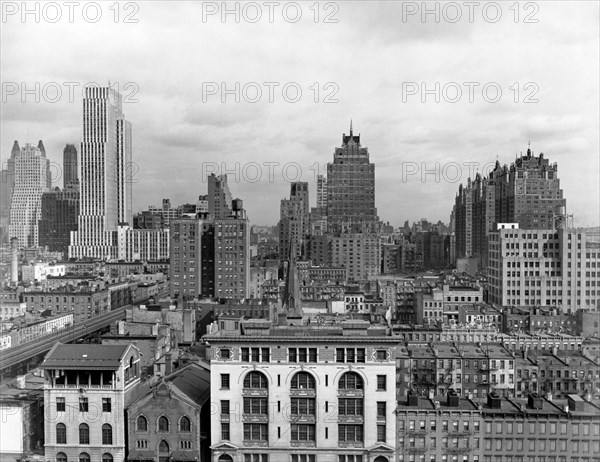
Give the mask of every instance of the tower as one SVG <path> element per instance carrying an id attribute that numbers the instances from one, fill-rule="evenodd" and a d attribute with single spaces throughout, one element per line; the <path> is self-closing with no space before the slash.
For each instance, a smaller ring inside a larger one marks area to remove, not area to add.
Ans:
<path id="1" fill-rule="evenodd" d="M 360 141 L 360 135 L 354 135 L 351 122 L 349 135 L 343 134 L 341 147 L 335 149 L 333 162 L 327 164 L 327 215 L 329 232 L 337 233 L 375 232 L 378 218 L 375 206 L 375 166 L 369 160 L 368 149 L 361 146 Z"/>
<path id="2" fill-rule="evenodd" d="M 123 118 L 121 94 L 109 87 L 89 87 L 85 89 L 83 104 L 83 139 L 81 145 L 81 202 L 78 223 L 78 231 L 71 234 L 71 243 L 68 256 L 78 258 L 118 258 L 117 230 L 119 225 L 127 223 L 132 224 L 132 197 L 130 176 L 131 168 L 131 124 Z"/>
<path id="3" fill-rule="evenodd" d="M 64 188 L 66 188 L 70 185 L 78 182 L 78 170 L 77 151 L 75 145 L 71 144 L 67 144 L 63 151 L 63 172 Z"/>
<path id="4" fill-rule="evenodd" d="M 43 143 L 40 139 L 37 147 L 29 143 L 17 151 L 19 144 L 15 141 L 11 157 L 14 168 L 14 185 L 11 199 L 9 232 L 10 238 L 17 237 L 20 245 L 24 247 L 38 247 L 38 222 L 41 217 L 41 202 L 42 194 L 50 189 L 51 184 L 49 164 Z"/>

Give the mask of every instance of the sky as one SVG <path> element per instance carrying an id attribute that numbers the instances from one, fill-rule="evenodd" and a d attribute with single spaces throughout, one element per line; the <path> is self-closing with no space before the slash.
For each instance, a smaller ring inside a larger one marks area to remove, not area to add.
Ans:
<path id="1" fill-rule="evenodd" d="M 133 127 L 133 162 L 130 168 L 136 212 L 169 198 L 173 204 L 190 203 L 207 192 L 206 175 L 227 173 L 232 196 L 242 198 L 252 224 L 276 224 L 280 199 L 289 196 L 290 181 L 309 181 L 312 206 L 316 201 L 316 174 L 324 173 L 352 120 L 354 134 L 360 134 L 376 170 L 376 203 L 380 219 L 395 226 L 421 219 L 448 222 L 458 187 L 478 172 L 486 174 L 496 161 L 509 164 L 529 147 L 556 163 L 568 210 L 577 226 L 597 226 L 600 222 L 600 173 L 599 108 L 600 3 L 593 1 L 487 2 L 365 2 L 190 2 L 81 2 L 72 8 L 67 2 L 30 2 L 25 12 L 23 2 L 2 2 L 0 41 L 0 75 L 3 87 L 0 114 L 0 150 L 3 166 L 14 142 L 44 142 L 57 186 L 61 186 L 62 149 L 69 142 L 79 147 L 82 134 L 82 88 L 89 84 L 111 85 L 123 95 L 123 112 Z"/>

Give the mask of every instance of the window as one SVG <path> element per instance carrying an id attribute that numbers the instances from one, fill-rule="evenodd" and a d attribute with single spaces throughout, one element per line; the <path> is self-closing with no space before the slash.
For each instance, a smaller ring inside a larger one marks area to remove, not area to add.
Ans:
<path id="1" fill-rule="evenodd" d="M 268 429 L 267 424 L 246 423 L 244 426 L 244 440 L 253 441 L 267 441 L 268 437 Z"/>
<path id="2" fill-rule="evenodd" d="M 90 462 L 91 459 L 90 458 L 89 454 L 85 453 L 80 453 L 79 458 L 79 462 Z"/>
<path id="3" fill-rule="evenodd" d="M 221 436 L 222 440 L 229 440 L 230 438 L 230 427 L 229 423 L 221 423 Z"/>
<path id="4" fill-rule="evenodd" d="M 65 424 L 61 423 L 60 423 L 56 425 L 56 444 L 67 444 L 66 429 L 66 428 Z"/>
<path id="5" fill-rule="evenodd" d="M 90 444 L 89 441 L 89 427 L 87 424 L 83 423 L 79 425 L 79 443 L 80 445 L 85 444 Z"/>
<path id="6" fill-rule="evenodd" d="M 112 430 L 112 426 L 109 424 L 104 424 L 102 427 L 102 444 L 105 445 L 112 445 L 113 443 Z"/>
<path id="7" fill-rule="evenodd" d="M 385 375 L 377 375 L 377 390 L 380 391 L 385 391 L 386 389 L 386 382 L 387 376 Z"/>
<path id="8" fill-rule="evenodd" d="M 230 401 L 228 400 L 221 400 L 221 416 L 228 416 L 230 413 Z"/>
<path id="9" fill-rule="evenodd" d="M 376 353 L 376 360 L 383 361 L 387 360 L 387 350 L 377 350 Z"/>
<path id="10" fill-rule="evenodd" d="M 266 347 L 265 348 L 251 347 L 253 348 L 243 347 L 241 351 L 242 362 L 270 362 L 270 349 Z"/>
<path id="11" fill-rule="evenodd" d="M 293 397 L 291 401 L 291 415 L 308 415 L 312 416 L 316 415 L 316 410 L 315 399 L 311 398 L 297 398 Z"/>
<path id="12" fill-rule="evenodd" d="M 316 382 L 314 378 L 311 374 L 304 372 L 298 372 L 293 376 L 291 383 L 291 389 L 316 389 Z"/>
<path id="13" fill-rule="evenodd" d="M 260 372 L 252 371 L 247 374 L 244 379 L 243 387 L 249 389 L 268 389 L 268 384 L 266 376 Z"/>
<path id="14" fill-rule="evenodd" d="M 339 442 L 363 442 L 363 429 L 362 425 L 338 425 L 338 436 Z"/>
<path id="15" fill-rule="evenodd" d="M 338 455 L 338 461 L 336 462 L 363 462 L 363 456 L 361 455 Z"/>
<path id="16" fill-rule="evenodd" d="M 159 432 L 169 432 L 169 421 L 166 416 L 162 416 L 158 418 L 158 423 L 157 427 Z"/>
<path id="17" fill-rule="evenodd" d="M 308 362 L 313 363 L 317 363 L 317 348 L 288 348 L 288 356 L 289 362 L 293 362 L 306 363 Z"/>
<path id="18" fill-rule="evenodd" d="M 244 462 L 268 462 L 268 454 L 244 454 Z"/>
<path id="19" fill-rule="evenodd" d="M 229 389 L 230 387 L 230 374 L 221 374 L 221 389 Z"/>
<path id="20" fill-rule="evenodd" d="M 315 425 L 307 424 L 291 424 L 291 441 L 307 441 L 314 442 L 316 433 L 315 429 Z"/>
<path id="21" fill-rule="evenodd" d="M 148 441 L 146 440 L 137 440 L 136 443 L 136 448 L 139 449 L 146 449 L 148 446 Z"/>
<path id="22" fill-rule="evenodd" d="M 386 402 L 384 401 L 378 401 L 377 404 L 377 417 L 380 418 L 386 418 Z"/>
<path id="23" fill-rule="evenodd" d="M 102 398 L 102 408 L 103 412 L 106 412 L 110 413 L 111 411 L 111 398 Z"/>
<path id="24" fill-rule="evenodd" d="M 314 454 L 292 454 L 291 457 L 291 462 L 316 462 L 316 455 Z"/>
<path id="25" fill-rule="evenodd" d="M 338 411 L 339 415 L 362 416 L 363 414 L 363 400 L 360 398 L 340 398 L 338 402 Z"/>
<path id="26" fill-rule="evenodd" d="M 244 406 L 243 410 L 244 414 L 251 414 L 255 415 L 266 414 L 268 413 L 268 407 L 267 398 L 253 397 L 244 397 Z"/>
<path id="27" fill-rule="evenodd" d="M 364 384 L 362 378 L 358 374 L 354 372 L 347 372 L 342 375 L 339 382 L 339 389 L 364 389 Z"/>
<path id="28" fill-rule="evenodd" d="M 366 356 L 364 348 L 336 348 L 336 362 L 341 363 L 364 363 Z"/>
<path id="29" fill-rule="evenodd" d="M 66 408 L 65 398 L 63 397 L 57 397 L 56 400 L 56 404 L 57 412 L 65 412 Z"/>
<path id="30" fill-rule="evenodd" d="M 148 431 L 148 424 L 147 419 L 143 416 L 139 416 L 137 419 L 136 424 L 136 428 L 138 432 L 144 432 Z"/>
<path id="31" fill-rule="evenodd" d="M 102 462 L 113 462 L 113 456 L 109 453 L 104 453 L 102 456 Z"/>
<path id="32" fill-rule="evenodd" d="M 192 447 L 192 442 L 189 440 L 180 440 L 179 445 L 180 449 L 191 449 Z"/>
<path id="33" fill-rule="evenodd" d="M 386 425 L 384 424 L 381 424 L 377 425 L 377 441 L 380 442 L 385 442 L 386 440 Z"/>
<path id="34" fill-rule="evenodd" d="M 79 412 L 88 412 L 88 398 L 80 397 L 79 400 Z"/>
<path id="35" fill-rule="evenodd" d="M 221 349 L 220 350 L 220 355 L 221 359 L 230 359 L 231 355 L 231 353 L 229 349 L 227 348 L 223 348 Z"/>
<path id="36" fill-rule="evenodd" d="M 59 452 L 56 456 L 56 462 L 68 462 L 67 459 L 67 457 L 65 453 Z"/>
<path id="37" fill-rule="evenodd" d="M 191 423 L 190 419 L 186 416 L 182 416 L 179 422 L 179 431 L 182 432 L 190 432 L 191 430 Z"/>

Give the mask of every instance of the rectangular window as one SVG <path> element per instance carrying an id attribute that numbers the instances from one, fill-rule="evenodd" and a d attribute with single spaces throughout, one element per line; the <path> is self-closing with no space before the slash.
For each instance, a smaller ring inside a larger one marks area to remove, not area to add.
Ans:
<path id="1" fill-rule="evenodd" d="M 106 412 L 110 413 L 111 411 L 111 398 L 102 398 L 102 408 L 103 412 Z"/>
<path id="2" fill-rule="evenodd" d="M 377 403 L 377 417 L 380 418 L 386 418 L 386 402 L 384 401 L 380 401 L 378 402 Z"/>
<path id="3" fill-rule="evenodd" d="M 221 415 L 224 416 L 229 416 L 230 414 L 230 401 L 228 400 L 221 400 Z"/>
<path id="4" fill-rule="evenodd" d="M 339 442 L 363 442 L 364 437 L 363 434 L 363 425 L 338 425 L 338 438 Z"/>
<path id="5" fill-rule="evenodd" d="M 80 397 L 79 400 L 79 412 L 88 412 L 88 398 Z"/>
<path id="6" fill-rule="evenodd" d="M 230 374 L 221 374 L 221 389 L 227 389 L 227 391 L 230 387 Z"/>
<path id="7" fill-rule="evenodd" d="M 316 441 L 315 437 L 316 433 L 316 426 L 309 424 L 291 424 L 291 441 L 301 441 L 312 442 Z"/>
<path id="8" fill-rule="evenodd" d="M 378 424 L 377 427 L 377 441 L 380 442 L 385 442 L 386 440 L 386 425 L 384 424 Z"/>
<path id="9" fill-rule="evenodd" d="M 221 423 L 221 439 L 224 440 L 229 440 L 230 438 L 230 427 L 229 423 Z"/>
<path id="10" fill-rule="evenodd" d="M 65 398 L 63 397 L 57 397 L 56 400 L 56 404 L 57 412 L 64 412 L 66 411 L 66 407 Z"/>
<path id="11" fill-rule="evenodd" d="M 253 423 L 249 424 L 245 423 L 244 426 L 244 440 L 251 441 L 268 441 L 268 428 L 267 424 L 257 424 Z"/>
<path id="12" fill-rule="evenodd" d="M 385 375 L 377 375 L 377 391 L 385 391 L 386 389 L 386 382 L 387 376 Z"/>
<path id="13" fill-rule="evenodd" d="M 292 454 L 291 457 L 291 462 L 316 462 L 316 455 L 314 454 Z"/>

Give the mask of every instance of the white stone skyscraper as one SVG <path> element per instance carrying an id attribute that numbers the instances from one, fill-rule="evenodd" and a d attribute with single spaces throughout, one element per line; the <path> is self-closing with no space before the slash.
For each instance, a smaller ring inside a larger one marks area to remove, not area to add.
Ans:
<path id="1" fill-rule="evenodd" d="M 49 164 L 43 143 L 40 139 L 37 147 L 29 143 L 20 149 L 16 140 L 13 148 L 11 158 L 11 166 L 14 170 L 14 184 L 11 201 L 10 214 L 9 237 L 19 239 L 18 245 L 22 247 L 38 247 L 38 222 L 41 217 L 41 202 L 42 194 L 50 189 L 51 183 Z"/>
<path id="2" fill-rule="evenodd" d="M 121 94 L 108 87 L 87 87 L 83 101 L 83 136 L 80 161 L 81 200 L 78 231 L 71 234 L 69 257 L 113 259 L 119 258 L 118 228 L 127 224 L 132 225 L 131 161 L 132 157 L 131 124 L 123 118 Z"/>

